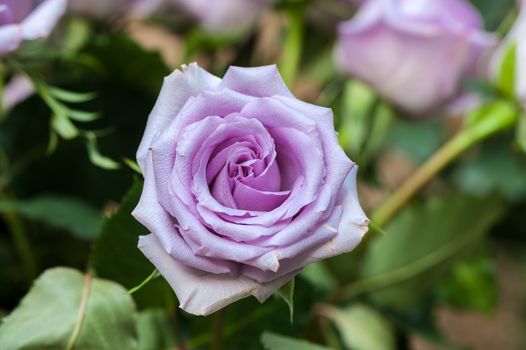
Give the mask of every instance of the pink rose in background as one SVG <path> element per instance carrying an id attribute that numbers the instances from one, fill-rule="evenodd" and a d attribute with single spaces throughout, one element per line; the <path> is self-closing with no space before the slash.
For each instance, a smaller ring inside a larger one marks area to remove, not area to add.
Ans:
<path id="1" fill-rule="evenodd" d="M 515 81 L 514 92 L 517 97 L 522 103 L 523 106 L 526 106 L 526 0 L 520 1 L 521 10 L 517 19 L 514 25 L 503 42 L 499 46 L 492 58 L 490 68 L 490 74 L 492 79 L 499 80 L 504 56 L 513 46 L 515 51 Z"/>
<path id="2" fill-rule="evenodd" d="M 483 31 L 482 19 L 476 10 L 468 1 L 460 0 L 370 0 L 365 2 L 354 18 L 341 24 L 339 28 L 339 40 L 336 51 L 337 64 L 345 71 L 370 84 L 381 95 L 399 107 L 411 113 L 421 114 L 437 108 L 455 98 L 463 79 L 476 73 L 481 56 L 487 49 L 492 47 L 495 41 L 493 36 Z"/>
<path id="3" fill-rule="evenodd" d="M 360 241 L 367 230 L 368 221 L 359 204 L 355 188 L 357 167 L 345 154 L 338 143 L 331 110 L 297 100 L 286 87 L 275 66 L 252 68 L 231 67 L 222 80 L 193 64 L 166 77 L 156 105 L 150 115 L 137 156 L 145 181 L 141 199 L 133 214 L 152 234 L 140 238 L 139 248 L 166 278 L 179 298 L 181 308 L 192 314 L 207 315 L 239 299 L 252 295 L 262 302 L 309 263 L 351 251 Z"/>
<path id="4" fill-rule="evenodd" d="M 42 1 L 30 0 L 0 0 L 0 56 L 17 49 L 23 40 L 32 40 L 47 37 L 51 32 L 66 9 L 67 0 L 46 0 Z"/>
<path id="5" fill-rule="evenodd" d="M 257 17 L 261 14 L 263 10 L 271 6 L 275 0 L 223 0 L 219 1 L 201 0 L 170 0 L 175 4 L 180 6 L 198 19 L 203 27 L 208 31 L 231 32 L 241 31 L 254 22 Z"/>

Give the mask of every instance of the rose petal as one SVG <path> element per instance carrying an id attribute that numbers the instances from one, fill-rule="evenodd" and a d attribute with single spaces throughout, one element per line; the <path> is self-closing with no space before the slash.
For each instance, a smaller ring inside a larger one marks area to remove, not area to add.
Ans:
<path id="1" fill-rule="evenodd" d="M 20 24 L 23 38 L 29 40 L 48 37 L 55 26 L 66 10 L 67 4 L 67 0 L 45 0 L 36 7 Z"/>
<path id="2" fill-rule="evenodd" d="M 321 227 L 335 233 L 334 238 L 320 246 L 317 246 L 299 255 L 294 255 L 296 252 L 289 252 L 292 258 L 280 261 L 280 267 L 275 274 L 265 272 L 249 267 L 242 267 L 242 273 L 263 282 L 267 282 L 268 280 L 303 267 L 308 264 L 348 252 L 352 251 L 360 242 L 367 231 L 369 222 L 359 203 L 356 188 L 356 176 L 358 168 L 356 165 L 351 171 L 345 181 L 344 190 L 345 196 L 341 199 L 342 211 L 343 213 L 339 223 L 338 227 L 332 227 L 330 221 Z M 279 248 L 273 252 L 279 256 L 281 249 Z"/>
<path id="3" fill-rule="evenodd" d="M 246 95 L 258 97 L 268 97 L 276 95 L 280 95 L 290 97 L 294 97 L 281 77 L 276 65 L 265 66 L 248 68 L 231 66 L 226 73 L 219 87 L 225 87 Z"/>
<path id="4" fill-rule="evenodd" d="M 35 2 L 34 0 L 1 0 L 0 4 L 6 5 L 9 11 L 12 15 L 14 23 L 20 23 L 31 11 L 34 6 Z"/>
<path id="5" fill-rule="evenodd" d="M 0 56 L 13 51 L 17 49 L 20 44 L 22 40 L 22 35 L 19 26 L 15 24 L 0 26 Z"/>
<path id="6" fill-rule="evenodd" d="M 277 279 L 269 283 L 261 284 L 251 279 L 241 276 L 234 276 L 223 274 L 211 274 L 188 267 L 178 262 L 165 252 L 157 240 L 153 235 L 140 236 L 138 247 L 143 253 L 155 266 L 167 281 L 175 292 L 180 302 L 180 308 L 192 314 L 206 316 L 240 299 L 253 295 L 261 302 L 265 300 L 290 279 L 297 271 Z"/>
<path id="7" fill-rule="evenodd" d="M 236 180 L 234 185 L 233 196 L 238 208 L 253 211 L 270 211 L 281 205 L 289 196 L 290 191 L 283 191 L 275 192 L 263 191 L 252 188 Z"/>
<path id="8" fill-rule="evenodd" d="M 151 156 L 146 159 L 146 166 L 144 176 L 145 180 L 142 194 L 139 203 L 132 213 L 132 215 L 155 235 L 164 248 L 164 251 L 168 253 L 180 262 L 193 267 L 210 272 L 217 273 L 224 273 L 234 271 L 238 268 L 235 263 L 230 262 L 206 258 L 194 255 L 189 246 L 185 243 L 169 215 L 159 203 L 157 197 L 153 165 Z"/>
<path id="9" fill-rule="evenodd" d="M 142 140 L 137 153 L 137 160 L 142 169 L 145 165 L 145 161 L 148 151 L 151 146 L 153 139 L 174 119 L 191 96 L 195 96 L 201 91 L 213 89 L 220 83 L 220 79 L 200 68 L 197 64 L 193 63 L 188 66 L 183 66 L 182 71 L 176 70 L 171 74 L 165 78 L 160 94 L 154 107 L 150 114 Z M 171 148 L 175 151 L 175 147 Z"/>
<path id="10" fill-rule="evenodd" d="M 261 237 L 273 235 L 286 227 L 291 219 L 280 221 L 269 227 L 267 226 L 251 224 L 252 225 L 242 225 L 225 220 L 225 218 L 218 215 L 212 211 L 198 204 L 197 207 L 198 212 L 205 224 L 219 234 L 230 238 L 236 241 L 257 244 L 256 240 L 260 239 Z"/>

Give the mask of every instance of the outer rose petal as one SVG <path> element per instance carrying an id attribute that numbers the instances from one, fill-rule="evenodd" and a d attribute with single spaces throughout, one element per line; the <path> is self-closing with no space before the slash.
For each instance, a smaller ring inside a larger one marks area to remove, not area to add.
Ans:
<path id="1" fill-rule="evenodd" d="M 31 11 L 37 1 L 31 0 L 2 0 L 1 3 L 6 4 L 13 16 L 14 22 L 17 23 L 21 22 Z"/>
<path id="2" fill-rule="evenodd" d="M 269 283 L 261 284 L 251 279 L 241 276 L 236 276 L 221 274 L 211 274 L 188 267 L 178 262 L 168 255 L 154 236 L 150 235 L 140 237 L 138 247 L 155 266 L 169 283 L 175 292 L 180 302 L 180 308 L 192 314 L 206 316 L 236 301 L 251 295 L 256 296 L 260 302 L 265 301 L 272 293 L 292 278 L 292 273 Z"/>
<path id="3" fill-rule="evenodd" d="M 294 97 L 287 87 L 280 74 L 276 65 L 270 65 L 268 66 L 254 67 L 248 68 L 232 66 L 229 68 L 221 82 L 220 87 L 226 87 L 243 94 L 258 97 L 268 97 L 278 95 L 290 97 Z"/>
<path id="4" fill-rule="evenodd" d="M 194 255 L 190 248 L 181 237 L 179 230 L 174 224 L 171 217 L 159 203 L 153 171 L 151 152 L 147 159 L 146 166 L 144 173 L 145 180 L 142 194 L 139 203 L 132 213 L 135 218 L 154 233 L 166 252 L 179 261 L 193 267 L 216 273 L 220 273 L 231 272 L 235 267 L 234 263 L 226 261 L 212 259 L 208 259 Z"/>
<path id="5" fill-rule="evenodd" d="M 15 24 L 0 26 L 0 56 L 15 50 L 20 44 L 22 40 L 22 35 L 19 26 Z"/>
<path id="6" fill-rule="evenodd" d="M 20 24 L 23 38 L 29 40 L 40 38 L 46 38 L 51 32 L 62 15 L 66 12 L 67 0 L 45 0 L 28 15 Z"/>
<path id="7" fill-rule="evenodd" d="M 343 213 L 340 219 L 338 227 L 333 227 L 330 220 L 319 228 L 331 231 L 336 233 L 335 237 L 323 244 L 300 254 L 289 259 L 280 260 L 280 267 L 274 274 L 279 276 L 301 268 L 311 263 L 322 260 L 352 251 L 360 242 L 368 229 L 369 220 L 366 216 L 359 204 L 356 187 L 356 177 L 359 166 L 354 166 L 346 179 L 342 189 L 346 196 L 340 200 L 343 207 Z M 267 272 L 248 267 L 246 269 L 250 276 L 261 281 L 265 281 L 271 275 Z M 282 250 L 286 252 L 287 248 L 279 248 L 272 252 L 280 256 Z"/>
<path id="8" fill-rule="evenodd" d="M 153 139 L 166 127 L 171 120 L 177 116 L 183 106 L 190 97 L 195 96 L 202 91 L 214 89 L 219 84 L 221 80 L 213 75 L 202 69 L 197 64 L 193 63 L 188 66 L 183 66 L 182 71 L 176 70 L 171 74 L 165 78 L 160 94 L 154 107 L 150 114 L 142 140 L 137 153 L 137 160 L 143 172 L 145 167 L 145 161 L 148 151 L 152 144 Z"/>

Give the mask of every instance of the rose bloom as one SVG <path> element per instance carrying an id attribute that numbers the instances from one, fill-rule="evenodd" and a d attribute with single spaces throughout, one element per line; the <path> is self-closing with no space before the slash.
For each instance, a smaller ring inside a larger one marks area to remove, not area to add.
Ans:
<path id="1" fill-rule="evenodd" d="M 370 0 L 365 2 L 353 19 L 339 25 L 339 39 L 336 50 L 336 60 L 341 69 L 368 83 L 382 96 L 406 111 L 415 114 L 422 114 L 436 109 L 456 96 L 463 79 L 475 75 L 482 54 L 494 44 L 494 37 L 483 31 L 482 19 L 476 10 L 468 1 L 460 0 Z"/>
<path id="2" fill-rule="evenodd" d="M 516 96 L 518 98 L 522 105 L 526 107 L 526 0 L 520 1 L 521 10 L 517 19 L 512 28 L 503 42 L 499 46 L 492 58 L 490 69 L 491 78 L 495 80 L 499 80 L 501 75 L 501 70 L 504 59 L 511 49 L 514 49 L 515 71 L 515 76 L 513 89 Z"/>
<path id="3" fill-rule="evenodd" d="M 345 154 L 338 143 L 331 110 L 297 100 L 286 87 L 275 66 L 252 68 L 231 67 L 222 80 L 208 73 L 195 64 L 176 71 L 166 78 L 156 104 L 150 115 L 137 157 L 145 179 L 142 197 L 132 215 L 153 233 L 139 238 L 139 248 L 169 282 L 179 299 L 181 308 L 192 314 L 207 315 L 239 299 L 252 295 L 262 302 L 309 263 L 350 251 L 358 244 L 367 230 L 368 220 L 359 205 L 355 188 L 357 167 Z"/>
<path id="4" fill-rule="evenodd" d="M 201 0 L 169 0 L 174 4 L 181 7 L 197 18 L 201 24 L 207 31 L 214 32 L 237 32 L 245 29 L 252 24 L 255 20 L 266 8 L 270 7 L 275 0 L 223 0 L 219 1 Z"/>
<path id="5" fill-rule="evenodd" d="M 0 55 L 4 55 L 17 49 L 22 41 L 43 38 L 47 37 L 65 11 L 68 0 L 46 0 L 42 1 L 32 0 L 0 0 Z"/>

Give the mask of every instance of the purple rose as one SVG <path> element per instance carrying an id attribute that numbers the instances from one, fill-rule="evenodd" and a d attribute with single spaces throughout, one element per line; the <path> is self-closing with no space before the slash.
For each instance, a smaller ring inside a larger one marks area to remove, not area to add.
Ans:
<path id="1" fill-rule="evenodd" d="M 521 10 L 517 19 L 513 27 L 503 42 L 499 46 L 492 58 L 490 68 L 490 72 L 491 78 L 498 81 L 501 77 L 502 69 L 502 64 L 505 63 L 504 57 L 513 49 L 515 57 L 515 77 L 514 81 L 513 92 L 517 97 L 524 107 L 526 104 L 526 0 L 520 1 Z"/>
<path id="2" fill-rule="evenodd" d="M 480 16 L 468 1 L 460 0 L 368 0 L 360 9 L 354 18 L 341 24 L 339 28 L 339 41 L 336 51 L 337 63 L 343 70 L 370 84 L 381 95 L 406 111 L 416 114 L 421 114 L 435 109 L 456 96 L 462 80 L 470 75 L 474 75 L 482 54 L 494 44 L 494 37 L 482 30 L 483 26 Z"/>
<path id="3" fill-rule="evenodd" d="M 137 156 L 145 181 L 141 200 L 132 215 L 153 233 L 139 239 L 139 248 L 153 263 L 170 284 L 179 298 L 181 308 L 192 314 L 207 315 L 239 299 L 252 295 L 262 302 L 307 264 L 353 250 L 367 230 L 368 221 L 359 205 L 355 188 L 357 167 L 340 148 L 333 125 L 332 110 L 297 100 L 286 87 L 275 66 L 252 68 L 231 67 L 223 79 L 212 76 L 194 63 L 166 77 L 159 99 L 150 115 Z"/>
<path id="4" fill-rule="evenodd" d="M 32 0 L 0 0 L 0 55 L 4 55 L 17 49 L 22 41 L 47 37 L 65 11 L 68 0 L 46 0 L 42 1 Z"/>
<path id="5" fill-rule="evenodd" d="M 212 32 L 218 31 L 223 32 L 236 32 L 244 29 L 254 22 L 255 19 L 261 14 L 263 10 L 269 7 L 275 0 L 223 0 L 219 1 L 201 0 L 170 0 L 175 4 L 180 6 L 197 18 L 205 29 Z"/>

